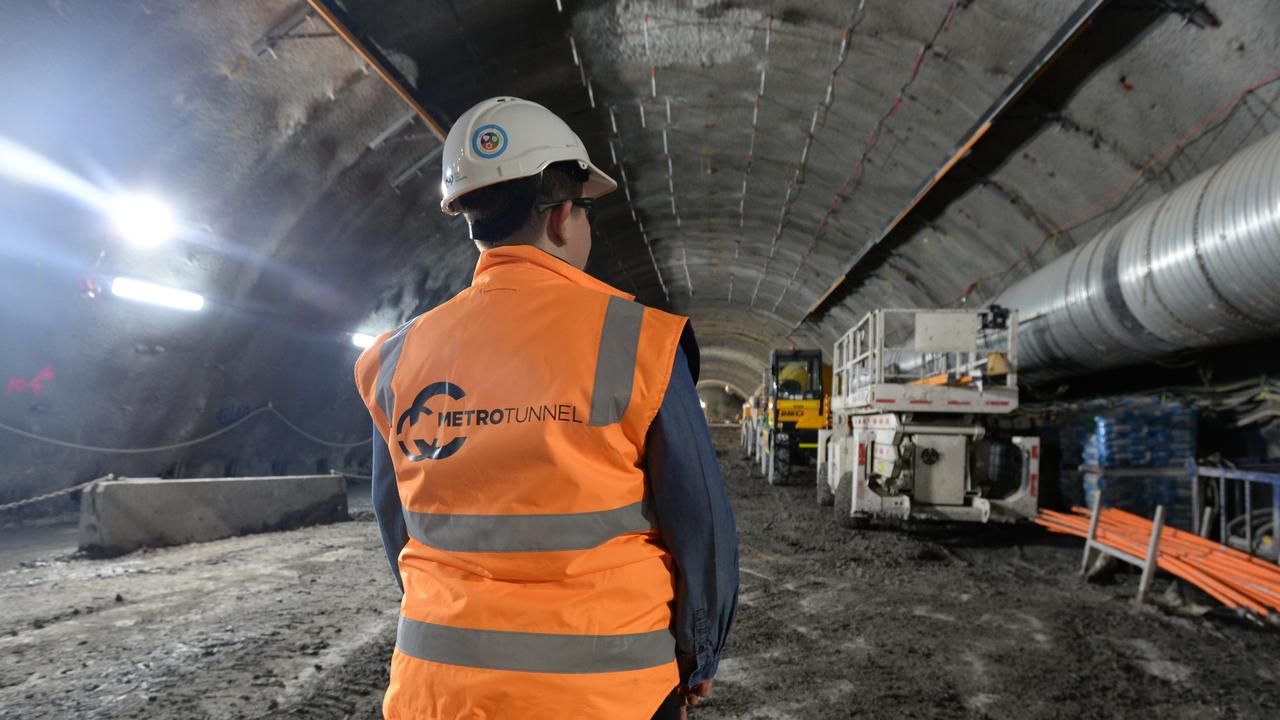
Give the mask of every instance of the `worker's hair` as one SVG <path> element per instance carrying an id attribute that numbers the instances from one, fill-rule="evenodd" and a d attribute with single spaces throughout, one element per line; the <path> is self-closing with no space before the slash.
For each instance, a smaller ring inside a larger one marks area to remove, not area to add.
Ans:
<path id="1" fill-rule="evenodd" d="M 535 243 L 544 230 L 549 212 L 537 212 L 535 204 L 573 198 L 581 195 L 583 185 L 590 175 L 574 161 L 552 163 L 539 175 L 501 183 L 477 189 L 461 196 L 454 202 L 472 226 L 472 236 L 486 248 Z"/>

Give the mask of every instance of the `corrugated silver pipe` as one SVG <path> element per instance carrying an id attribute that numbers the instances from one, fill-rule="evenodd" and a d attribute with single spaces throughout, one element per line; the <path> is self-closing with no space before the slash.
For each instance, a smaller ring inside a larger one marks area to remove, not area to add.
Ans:
<path id="1" fill-rule="evenodd" d="M 1279 132 L 1237 153 L 1229 160 L 1136 211 L 1096 237 L 1004 291 L 994 302 L 1020 311 L 1019 372 L 1032 379 L 1046 379 L 1164 358 L 1177 352 L 1236 343 L 1280 334 L 1280 136 Z"/>

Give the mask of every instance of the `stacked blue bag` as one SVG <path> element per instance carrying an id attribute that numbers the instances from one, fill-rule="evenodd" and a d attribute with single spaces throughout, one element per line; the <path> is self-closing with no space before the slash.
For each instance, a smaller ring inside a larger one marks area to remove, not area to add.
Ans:
<path id="1" fill-rule="evenodd" d="M 1076 432 L 1076 418 L 1074 413 L 1058 413 L 1042 421 L 1041 432 L 1045 438 L 1058 438 L 1060 457 L 1058 490 L 1061 510 L 1068 510 L 1073 507 L 1086 505 L 1078 468 L 1082 461 L 1082 444 L 1080 433 Z"/>
<path id="2" fill-rule="evenodd" d="M 1196 412 L 1179 401 L 1162 400 L 1157 395 L 1095 402 L 1081 406 L 1070 421 L 1061 428 L 1063 447 L 1063 479 L 1078 479 L 1070 489 L 1064 487 L 1064 498 L 1080 498 L 1087 508 L 1091 505 L 1100 485 L 1105 488 L 1104 504 L 1148 517 L 1152 516 L 1157 505 L 1165 505 L 1167 522 L 1183 529 L 1191 528 L 1190 482 L 1181 468 L 1187 458 L 1196 454 Z M 1152 467 L 1153 473 L 1134 476 L 1106 476 L 1105 469 L 1135 470 Z M 1094 466 L 1103 469 L 1103 473 L 1079 472 L 1074 469 L 1080 465 Z M 1159 472 L 1172 467 L 1180 470 Z"/>

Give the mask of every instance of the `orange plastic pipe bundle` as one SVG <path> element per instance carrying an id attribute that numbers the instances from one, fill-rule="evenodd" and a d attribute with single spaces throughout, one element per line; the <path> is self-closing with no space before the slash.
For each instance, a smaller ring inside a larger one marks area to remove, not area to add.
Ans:
<path id="1" fill-rule="evenodd" d="M 1157 567 L 1195 585 L 1225 605 L 1280 624 L 1280 567 L 1245 553 L 1166 525 L 1162 531 L 1158 547 Z M 1120 510 L 1105 507 L 1101 512 L 1095 537 L 1097 542 L 1144 560 L 1152 529 L 1152 521 Z M 1035 522 L 1054 532 L 1082 537 L 1088 537 L 1090 518 L 1088 510 L 1077 507 L 1069 514 L 1043 510 Z"/>

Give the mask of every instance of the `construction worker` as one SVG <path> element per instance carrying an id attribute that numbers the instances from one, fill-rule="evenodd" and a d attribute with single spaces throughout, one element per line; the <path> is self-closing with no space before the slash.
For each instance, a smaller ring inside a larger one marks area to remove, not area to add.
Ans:
<path id="1" fill-rule="evenodd" d="M 480 254 L 471 285 L 454 298 L 377 339 L 356 363 L 356 383 L 374 421 L 373 489 L 375 510 L 389 560 L 404 594 L 383 715 L 393 719 L 516 718 L 602 718 L 616 720 L 684 717 L 685 707 L 708 696 L 737 603 L 737 535 L 707 427 L 680 339 L 686 319 L 637 304 L 632 297 L 584 273 L 591 246 L 592 201 L 616 188 L 616 183 L 591 163 L 579 137 L 558 117 L 535 102 L 500 96 L 480 103 L 464 113 L 450 131 L 443 150 L 442 211 L 465 216 Z"/>

